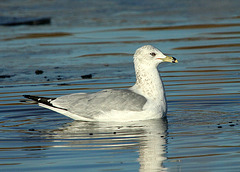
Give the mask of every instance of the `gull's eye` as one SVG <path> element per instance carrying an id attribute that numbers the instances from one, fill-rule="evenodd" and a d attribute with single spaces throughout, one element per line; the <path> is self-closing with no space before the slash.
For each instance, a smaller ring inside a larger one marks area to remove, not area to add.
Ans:
<path id="1" fill-rule="evenodd" d="M 149 54 L 154 57 L 155 55 L 156 57 L 156 53 L 153 52 Z"/>

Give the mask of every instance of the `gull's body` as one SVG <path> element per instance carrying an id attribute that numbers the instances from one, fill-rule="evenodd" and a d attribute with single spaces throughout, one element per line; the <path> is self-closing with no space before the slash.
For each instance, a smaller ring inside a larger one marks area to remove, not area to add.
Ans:
<path id="1" fill-rule="evenodd" d="M 162 62 L 170 62 L 174 63 L 178 61 L 173 57 L 166 56 L 157 49 L 150 45 L 146 45 L 136 50 L 134 57 L 134 64 L 136 75 L 136 84 L 128 89 L 107 89 L 99 92 L 87 94 L 88 93 L 79 93 L 67 95 L 52 99 L 48 98 L 25 95 L 25 97 L 38 102 L 40 106 L 47 108 L 67 116 L 75 120 L 96 121 L 130 121 L 152 119 L 165 117 L 167 110 L 167 105 L 164 86 L 157 69 L 158 64 Z"/>

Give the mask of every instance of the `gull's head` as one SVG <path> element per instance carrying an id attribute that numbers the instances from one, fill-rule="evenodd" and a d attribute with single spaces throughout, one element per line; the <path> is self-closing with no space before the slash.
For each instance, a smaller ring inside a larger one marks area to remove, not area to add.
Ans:
<path id="1" fill-rule="evenodd" d="M 134 60 L 135 62 L 139 62 L 143 64 L 152 66 L 152 65 L 156 66 L 162 62 L 165 62 L 178 63 L 177 59 L 176 58 L 164 55 L 161 51 L 154 47 L 150 45 L 146 45 L 137 49 L 134 55 Z"/>

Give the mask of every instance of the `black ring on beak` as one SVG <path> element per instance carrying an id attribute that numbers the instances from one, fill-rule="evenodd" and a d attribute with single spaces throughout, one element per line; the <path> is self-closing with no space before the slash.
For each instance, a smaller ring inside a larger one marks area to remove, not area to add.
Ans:
<path id="1" fill-rule="evenodd" d="M 171 57 L 173 58 L 172 63 L 175 63 L 176 62 L 176 58 L 175 57 Z"/>

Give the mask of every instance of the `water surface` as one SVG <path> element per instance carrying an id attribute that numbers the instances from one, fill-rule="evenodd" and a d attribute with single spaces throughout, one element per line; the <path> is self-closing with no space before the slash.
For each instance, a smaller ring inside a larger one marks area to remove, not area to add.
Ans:
<path id="1" fill-rule="evenodd" d="M 1 83 L 0 88 L 0 170 L 5 171 L 66 171 L 137 171 L 238 171 L 240 167 L 239 162 L 240 149 L 239 142 L 240 130 L 239 125 L 240 77 L 240 31 L 239 2 L 212 1 L 208 2 L 202 0 L 191 4 L 184 1 L 160 2 L 156 1 L 140 2 L 135 1 L 127 2 L 123 1 L 115 2 L 104 1 L 91 3 L 87 1 L 71 1 L 67 4 L 62 1 L 44 1 L 38 4 L 32 1 L 0 3 L 3 15 L 31 16 L 52 16 L 52 25 L 36 26 L 0 27 L 0 57 L 1 61 L 0 76 Z M 135 78 L 132 60 L 132 55 L 137 48 L 146 44 L 151 44 L 161 49 L 164 53 L 174 56 L 178 59 L 179 64 L 160 64 L 159 69 L 165 85 L 169 109 L 167 119 L 125 123 L 78 122 L 46 109 L 21 102 L 23 94 L 29 94 L 53 97 L 79 92 L 93 92 L 108 88 L 127 88 L 134 84 Z M 81 75 L 92 74 L 92 79 L 82 79 Z M 42 74 L 36 75 L 35 70 L 43 70 Z"/>

